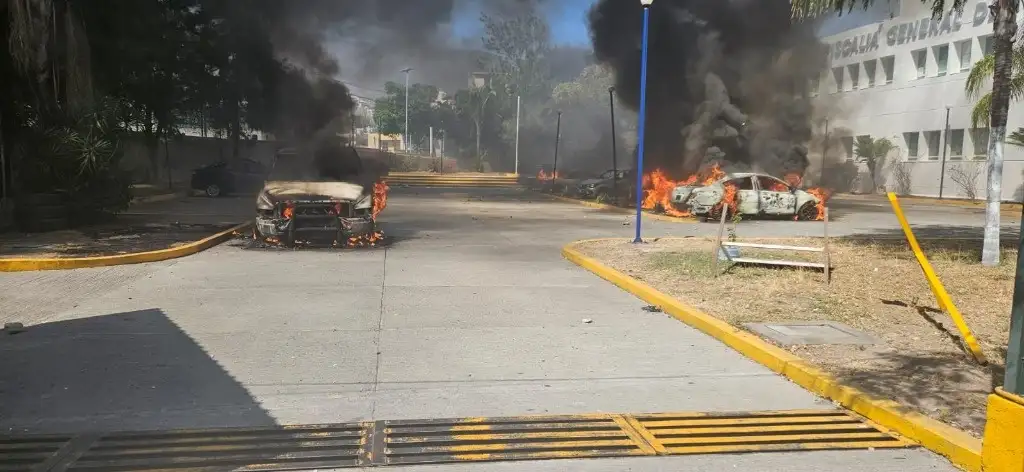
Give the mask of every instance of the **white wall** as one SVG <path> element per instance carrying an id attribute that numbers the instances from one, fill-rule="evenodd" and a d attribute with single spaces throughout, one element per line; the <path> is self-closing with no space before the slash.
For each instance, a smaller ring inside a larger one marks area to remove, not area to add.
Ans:
<path id="1" fill-rule="evenodd" d="M 943 147 L 948 155 L 943 196 L 963 196 L 963 191 L 949 178 L 952 166 L 983 166 L 978 181 L 978 197 L 985 198 L 985 152 L 975 156 L 970 117 L 974 102 L 965 95 L 964 88 L 970 66 L 983 57 L 983 43 L 993 30 L 987 2 L 968 2 L 961 15 L 947 15 L 933 22 L 929 5 L 914 0 L 902 2 L 898 17 L 863 26 L 823 38 L 829 46 L 829 69 L 822 75 L 819 85 L 819 100 L 830 105 L 829 125 L 833 131 L 847 129 L 850 137 L 869 135 L 876 138 L 887 137 L 901 148 L 890 156 L 890 161 L 901 159 L 910 162 L 912 179 L 911 194 L 938 196 Z M 1003 200 L 1021 200 L 1024 194 L 1024 149 L 1007 145 L 1004 158 Z M 950 130 L 963 130 L 963 156 L 954 156 L 943 132 L 948 105 Z M 1024 125 L 1024 108 L 1015 102 L 1010 109 L 1008 133 Z M 941 132 L 937 156 L 930 156 L 925 136 L 928 131 Z M 919 79 L 912 52 L 925 50 L 926 64 L 924 77 Z M 918 157 L 910 157 L 906 133 L 918 132 Z M 948 46 L 945 75 L 940 73 L 936 46 Z M 880 58 L 893 57 L 892 83 L 888 85 Z M 963 41 L 969 42 L 969 56 L 962 67 L 957 45 Z M 875 82 L 869 87 L 865 63 L 875 60 Z M 851 65 L 859 72 L 858 86 L 854 89 L 850 75 Z M 830 157 L 846 156 L 842 145 L 830 149 Z M 833 68 L 843 69 L 843 84 L 837 84 Z M 911 28 L 917 31 L 912 39 L 907 33 Z M 891 177 L 883 176 L 891 183 Z"/>

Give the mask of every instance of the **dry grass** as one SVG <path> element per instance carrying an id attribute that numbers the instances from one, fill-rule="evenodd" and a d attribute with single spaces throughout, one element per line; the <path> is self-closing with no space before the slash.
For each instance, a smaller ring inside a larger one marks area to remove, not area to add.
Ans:
<path id="1" fill-rule="evenodd" d="M 641 246 L 622 241 L 587 242 L 579 247 L 582 252 L 737 326 L 752 322 L 823 320 L 838 321 L 873 334 L 884 343 L 865 347 L 841 345 L 794 346 L 787 349 L 817 364 L 849 383 L 877 396 L 891 398 L 935 418 L 978 435 L 983 431 L 985 400 L 992 387 L 1002 381 L 1012 293 L 1015 251 L 1004 250 L 1004 264 L 994 268 L 979 266 L 980 248 L 971 241 L 926 241 L 921 243 L 939 276 L 994 365 L 987 367 L 975 365 L 961 345 L 959 333 L 947 314 L 940 312 L 913 254 L 904 241 L 832 241 L 832 283 L 825 286 L 821 272 L 795 269 L 719 265 L 720 276 L 712 276 L 712 242 L 704 238 L 661 239 Z M 818 254 L 743 249 L 743 257 L 817 260 Z M 820 240 L 784 240 L 747 240 L 751 241 L 806 246 L 821 246 Z"/>

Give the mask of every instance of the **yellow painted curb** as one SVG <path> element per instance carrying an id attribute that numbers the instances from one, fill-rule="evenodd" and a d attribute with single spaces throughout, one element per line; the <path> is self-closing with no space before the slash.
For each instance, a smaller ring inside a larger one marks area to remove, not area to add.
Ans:
<path id="1" fill-rule="evenodd" d="M 634 210 L 611 205 L 594 202 L 538 192 L 542 195 L 560 201 L 579 204 L 590 208 L 612 210 L 617 211 L 622 213 L 635 214 Z M 696 223 L 699 221 L 695 218 L 685 218 L 662 215 L 645 211 L 644 218 L 667 222 L 680 223 Z"/>
<path id="2" fill-rule="evenodd" d="M 250 226 L 252 222 L 247 222 L 210 236 L 203 239 L 172 248 L 121 255 L 74 258 L 22 258 L 0 259 L 0 272 L 13 272 L 51 270 L 61 270 L 87 268 L 154 262 L 183 257 L 197 253 L 217 245 L 231 238 L 235 232 L 242 231 Z"/>
<path id="3" fill-rule="evenodd" d="M 563 247 L 562 254 L 568 260 L 592 272 L 689 325 L 715 338 L 749 358 L 782 375 L 811 392 L 834 401 L 840 405 L 931 450 L 946 457 L 956 465 L 969 472 L 981 472 L 981 441 L 965 432 L 904 408 L 894 401 L 874 398 L 854 388 L 840 384 L 836 379 L 804 360 L 753 335 L 688 305 L 633 278 L 621 273 L 574 249 L 577 244 L 603 239 L 576 241 Z"/>
<path id="4" fill-rule="evenodd" d="M 997 388 L 995 393 L 990 394 L 988 401 L 987 419 L 984 438 L 983 459 L 983 471 L 1024 471 L 1024 443 L 1021 439 L 1021 431 L 1024 431 L 1024 398 L 1007 392 L 1001 388 Z"/>

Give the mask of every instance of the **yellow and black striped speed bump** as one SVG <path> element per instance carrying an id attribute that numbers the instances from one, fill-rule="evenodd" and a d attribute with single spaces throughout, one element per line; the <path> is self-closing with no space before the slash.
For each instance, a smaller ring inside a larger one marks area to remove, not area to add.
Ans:
<path id="1" fill-rule="evenodd" d="M 608 414 L 386 421 L 346 424 L 94 434 L 85 435 L 0 437 L 0 471 L 148 471 L 181 470 L 206 471 L 270 471 L 484 461 L 526 460 L 836 449 L 905 448 L 914 444 L 842 410 L 802 410 L 798 411 L 715 413 Z"/>

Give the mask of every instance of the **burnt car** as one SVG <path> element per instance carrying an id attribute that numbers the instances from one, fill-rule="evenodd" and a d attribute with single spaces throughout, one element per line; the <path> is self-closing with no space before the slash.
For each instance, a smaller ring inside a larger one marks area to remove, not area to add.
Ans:
<path id="1" fill-rule="evenodd" d="M 603 200 L 610 200 L 616 192 L 617 187 L 619 196 L 628 196 L 632 195 L 632 190 L 635 185 L 636 175 L 633 170 L 608 170 L 596 178 L 587 179 L 578 183 L 576 190 L 578 195 L 582 198 L 589 198 Z M 617 179 L 617 183 L 615 177 L 616 173 L 618 174 Z"/>
<path id="2" fill-rule="evenodd" d="M 779 216 L 793 216 L 801 220 L 814 220 L 818 218 L 818 207 L 821 201 L 818 196 L 792 186 L 777 178 L 769 175 L 756 173 L 731 173 L 706 186 L 679 186 L 674 189 L 671 196 L 671 202 L 677 209 L 688 210 L 694 215 L 716 220 L 720 218 L 723 206 L 721 202 L 727 193 L 727 186 L 735 189 L 736 193 L 735 211 L 742 215 Z"/>
<path id="3" fill-rule="evenodd" d="M 268 175 L 268 170 L 266 166 L 256 161 L 244 158 L 231 162 L 221 162 L 194 169 L 191 178 L 191 189 L 201 192 L 209 197 L 218 197 L 236 193 L 247 193 L 251 194 L 260 191 Z"/>
<path id="4" fill-rule="evenodd" d="M 299 241 L 336 244 L 356 238 L 368 237 L 375 233 L 374 192 L 375 185 L 383 175 L 376 165 L 365 166 L 354 148 L 343 146 L 330 146 L 311 151 L 300 149 L 287 149 L 279 152 L 270 175 L 256 201 L 257 212 L 255 229 L 259 236 L 268 241 L 276 241 L 289 246 Z"/>

